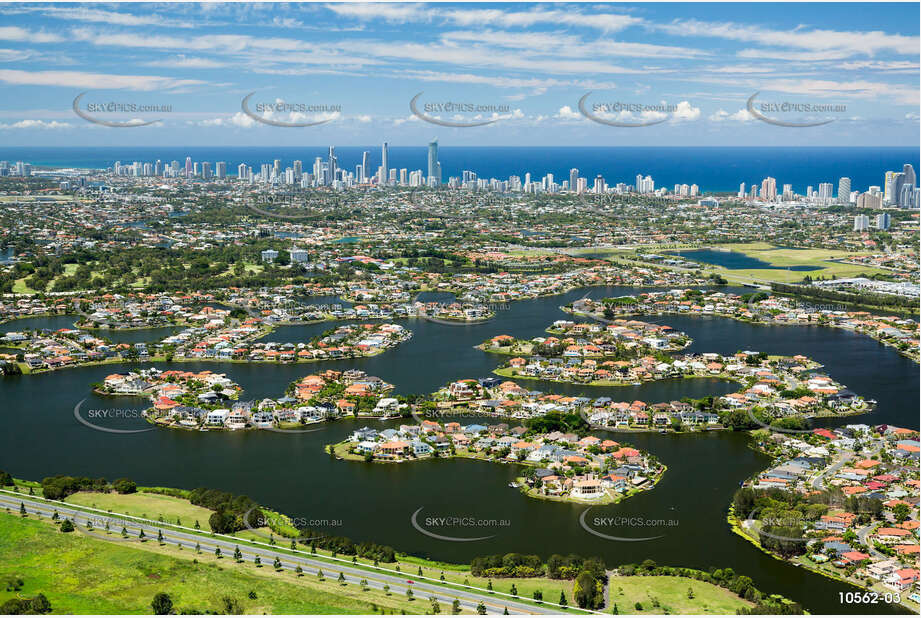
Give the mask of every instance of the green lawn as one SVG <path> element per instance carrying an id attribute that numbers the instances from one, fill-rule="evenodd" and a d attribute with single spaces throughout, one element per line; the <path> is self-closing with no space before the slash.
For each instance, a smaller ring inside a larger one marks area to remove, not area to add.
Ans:
<path id="1" fill-rule="evenodd" d="M 33 294 L 37 292 L 30 287 L 25 283 L 28 276 L 15 280 L 13 286 L 12 293 L 17 294 Z"/>
<path id="2" fill-rule="evenodd" d="M 638 576 L 611 577 L 609 587 L 609 604 L 617 604 L 619 613 L 660 614 L 715 614 L 734 615 L 737 609 L 749 608 L 754 605 L 741 599 L 730 591 L 708 583 L 687 578 L 668 576 L 644 577 Z M 693 598 L 689 598 L 688 590 L 693 590 Z M 635 603 L 640 603 L 643 609 L 637 609 Z"/>
<path id="3" fill-rule="evenodd" d="M 847 278 L 864 274 L 887 273 L 883 270 L 866 266 L 836 263 L 828 260 L 841 259 L 856 253 L 838 250 L 806 248 L 802 249 L 788 248 L 780 248 L 765 242 L 715 245 L 721 249 L 728 249 L 763 261 L 777 268 L 731 269 L 700 263 L 700 269 L 709 272 L 716 272 L 728 279 L 732 283 L 751 282 L 755 280 L 785 283 L 799 283 L 807 274 L 813 278 Z M 679 249 L 687 251 L 707 248 L 711 245 L 676 244 L 667 245 L 649 245 L 628 249 L 594 249 L 590 247 L 573 251 L 574 255 L 590 253 L 602 256 L 606 259 L 621 259 L 634 260 L 636 252 L 658 254 Z M 784 267 L 799 266 L 817 266 L 820 270 L 806 271 L 782 270 Z"/>
<path id="4" fill-rule="evenodd" d="M 885 271 L 871 267 L 837 263 L 828 260 L 841 259 L 854 254 L 853 252 L 825 249 L 804 249 L 778 248 L 768 243 L 758 242 L 752 243 L 719 245 L 722 247 L 766 262 L 775 267 L 782 268 L 793 266 L 815 266 L 821 269 L 812 271 L 796 271 L 769 269 L 752 269 L 730 270 L 717 266 L 717 270 L 722 274 L 730 274 L 787 283 L 798 282 L 806 275 L 816 278 L 830 278 L 834 276 L 840 278 L 854 277 L 862 274 L 885 273 Z"/>
<path id="5" fill-rule="evenodd" d="M 150 493 L 119 494 L 115 493 L 79 492 L 67 497 L 66 502 L 158 521 L 162 519 L 164 523 L 177 524 L 177 518 L 180 524 L 192 528 L 197 520 L 201 529 L 209 532 L 210 528 L 208 521 L 213 512 L 205 508 L 193 505 L 187 500 L 170 496 Z"/>
<path id="6" fill-rule="evenodd" d="M 159 546 L 154 539 L 142 544 L 138 541 L 112 542 L 90 537 L 79 531 L 65 534 L 52 527 L 50 520 L 38 521 L 34 515 L 26 519 L 0 511 L 0 582 L 14 575 L 26 583 L 20 592 L 7 592 L 0 587 L 0 603 L 17 595 L 31 597 L 41 592 L 48 598 L 55 613 L 88 614 L 151 614 L 150 602 L 156 593 L 165 592 L 171 595 L 175 609 L 222 613 L 222 598 L 229 597 L 236 599 L 246 614 L 373 614 L 384 608 L 390 613 L 424 613 L 431 610 L 428 601 L 420 596 L 410 603 L 403 594 L 386 595 L 381 591 L 363 591 L 356 585 L 341 586 L 335 580 L 335 572 L 330 570 L 322 583 L 309 574 L 299 578 L 290 571 L 276 572 L 268 565 L 258 568 L 251 564 L 237 564 L 228 558 L 218 559 L 210 554 Z"/>

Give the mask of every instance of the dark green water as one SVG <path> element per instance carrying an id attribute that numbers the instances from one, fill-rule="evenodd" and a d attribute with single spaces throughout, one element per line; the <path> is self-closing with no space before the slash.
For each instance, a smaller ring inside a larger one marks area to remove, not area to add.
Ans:
<path id="1" fill-rule="evenodd" d="M 725 519 L 727 505 L 740 480 L 768 466 L 769 460 L 748 448 L 745 435 L 725 432 L 690 435 L 637 434 L 613 436 L 654 453 L 670 468 L 657 488 L 614 506 L 593 508 L 586 519 L 591 526 L 596 516 L 674 520 L 675 526 L 592 526 L 601 533 L 622 537 L 662 537 L 648 542 L 609 541 L 587 533 L 578 522 L 584 506 L 532 500 L 506 486 L 516 475 L 515 467 L 460 460 L 389 466 L 337 461 L 322 452 L 322 445 L 340 440 L 360 425 L 383 426 L 379 421 L 340 421 L 308 434 L 190 432 L 157 430 L 128 436 L 97 432 L 78 423 L 72 415 L 75 404 L 86 397 L 82 410 L 144 407 L 142 399 L 100 398 L 91 393 L 88 385 L 116 369 L 111 366 L 73 369 L 49 374 L 0 378 L 0 467 L 20 477 L 36 479 L 58 473 L 135 478 L 139 483 L 186 487 L 207 486 L 250 495 L 259 502 L 297 518 L 342 520 L 342 527 L 327 528 L 327 532 L 390 544 L 404 551 L 451 561 L 466 561 L 477 554 L 509 552 L 601 554 L 610 565 L 652 558 L 659 563 L 703 568 L 728 566 L 753 578 L 762 590 L 781 593 L 802 603 L 813 613 L 879 613 L 884 607 L 839 605 L 838 596 L 847 586 L 775 560 L 731 533 Z M 415 336 L 408 342 L 375 358 L 307 365 L 184 363 L 175 365 L 186 370 L 204 368 L 227 373 L 247 390 L 245 397 L 277 396 L 289 381 L 321 369 L 357 367 L 395 384 L 399 392 L 428 392 L 456 378 L 484 376 L 503 359 L 474 350 L 471 346 L 499 332 L 533 338 L 554 320 L 566 316 L 557 307 L 586 294 L 585 289 L 560 296 L 515 303 L 488 324 L 450 327 L 425 321 L 407 321 Z M 776 354 L 804 353 L 823 363 L 831 376 L 879 404 L 874 413 L 849 420 L 828 419 L 830 427 L 848 422 L 888 423 L 917 428 L 918 368 L 914 363 L 869 338 L 840 330 L 817 327 L 754 326 L 725 319 L 664 316 L 654 319 L 694 336 L 692 351 L 734 352 L 744 348 Z M 593 388 L 524 381 L 527 388 L 651 402 L 734 390 L 734 386 L 700 379 L 622 388 Z M 420 524 L 428 517 L 463 517 L 508 521 L 508 525 L 425 527 L 433 533 L 456 537 L 495 536 L 479 542 L 448 542 L 427 537 L 412 527 L 410 517 L 421 507 Z M 298 341 L 312 326 L 274 332 L 272 339 Z M 594 288 L 586 291 L 594 298 L 635 293 L 639 290 Z M 121 419 L 117 427 L 146 427 L 141 420 Z"/>
<path id="2" fill-rule="evenodd" d="M 121 330 L 101 329 L 95 329 L 87 331 L 93 335 L 110 340 L 115 343 L 132 343 L 157 341 L 182 329 L 174 326 L 157 327 Z M 72 328 L 79 317 L 72 315 L 57 315 L 53 316 L 20 318 L 0 324 L 0 333 L 28 330 L 58 330 L 64 328 Z"/>

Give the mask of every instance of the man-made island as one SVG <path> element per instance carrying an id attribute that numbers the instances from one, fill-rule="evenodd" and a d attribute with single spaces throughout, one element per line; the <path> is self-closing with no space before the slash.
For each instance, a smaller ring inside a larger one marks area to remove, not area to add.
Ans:
<path id="1" fill-rule="evenodd" d="M 640 491 L 651 489 L 662 477 L 666 469 L 654 456 L 619 442 L 565 430 L 570 426 L 585 426 L 578 417 L 551 414 L 546 417 L 529 422 L 527 426 L 510 427 L 504 423 L 493 425 L 472 424 L 464 426 L 457 422 L 440 423 L 429 420 L 380 431 L 366 427 L 355 431 L 344 441 L 326 448 L 339 458 L 359 461 L 398 463 L 433 458 L 459 457 L 527 466 L 515 483 L 530 497 L 596 504 L 615 503 Z"/>

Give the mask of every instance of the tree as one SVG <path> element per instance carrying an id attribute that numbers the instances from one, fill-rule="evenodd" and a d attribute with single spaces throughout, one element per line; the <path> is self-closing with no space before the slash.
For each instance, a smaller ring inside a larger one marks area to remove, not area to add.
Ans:
<path id="1" fill-rule="evenodd" d="M 437 600 L 433 595 L 430 599 L 433 614 L 440 614 L 441 609 L 439 604 Z"/>
<path id="2" fill-rule="evenodd" d="M 694 599 L 695 597 L 695 595 L 692 587 L 689 586 L 687 593 L 687 598 L 690 599 Z"/>
<path id="3" fill-rule="evenodd" d="M 407 588 L 406 590 L 406 594 L 407 598 L 409 601 L 413 601 L 414 596 L 411 588 Z"/>
<path id="4" fill-rule="evenodd" d="M 276 556 L 273 563 L 273 568 L 277 571 L 281 570 L 282 568 L 282 564 L 279 558 Z"/>
<path id="5" fill-rule="evenodd" d="M 163 531 L 158 529 L 158 534 L 157 538 L 158 542 L 162 545 L 164 540 L 163 533 L 161 532 Z"/>
<path id="6" fill-rule="evenodd" d="M 346 585 L 346 579 L 343 572 L 340 572 L 338 577 L 337 580 L 340 584 L 341 585 Z"/>
<path id="7" fill-rule="evenodd" d="M 259 555 L 256 555 L 254 558 L 254 563 L 257 567 L 261 567 L 261 559 Z"/>
<path id="8" fill-rule="evenodd" d="M 113 487 L 117 493 L 122 494 L 126 494 L 135 493 L 137 490 L 137 486 L 135 482 L 129 479 L 125 478 L 114 480 Z"/>
<path id="9" fill-rule="evenodd" d="M 215 555 L 217 558 L 221 558 L 221 551 L 220 547 L 217 547 L 215 550 Z"/>
<path id="10" fill-rule="evenodd" d="M 143 541 L 142 542 L 146 539 L 146 535 L 143 529 L 141 529 L 138 536 L 139 540 Z"/>
<path id="11" fill-rule="evenodd" d="M 51 613 L 52 608 L 50 603 L 44 594 L 40 593 L 31 599 L 31 613 L 42 614 Z"/>
<path id="12" fill-rule="evenodd" d="M 600 595 L 598 593 L 598 583 L 594 576 L 588 571 L 582 571 L 576 578 L 573 591 L 575 603 L 581 608 L 588 609 L 594 609 L 597 605 L 597 600 Z"/>
<path id="13" fill-rule="evenodd" d="M 513 596 L 518 596 L 518 591 L 516 585 L 513 583 L 510 590 L 510 594 Z"/>
<path id="14" fill-rule="evenodd" d="M 911 510 L 908 504 L 902 502 L 898 502 L 892 509 L 893 514 L 896 519 L 899 523 L 904 522 L 909 516 Z"/>
<path id="15" fill-rule="evenodd" d="M 299 565 L 297 565 L 295 569 L 295 572 L 298 577 L 301 577 L 303 574 L 303 568 Z"/>
<path id="16" fill-rule="evenodd" d="M 541 602 L 543 597 L 541 589 L 538 589 L 533 592 L 533 599 L 536 601 Z"/>
<path id="17" fill-rule="evenodd" d="M 233 555 L 233 559 L 238 563 L 242 561 L 242 553 L 239 547 L 240 546 L 236 546 Z"/>
<path id="18" fill-rule="evenodd" d="M 564 592 L 562 591 L 561 590 L 560 598 L 558 604 L 559 605 L 563 607 L 565 607 L 568 605 L 566 597 Z"/>
<path id="19" fill-rule="evenodd" d="M 23 502 L 21 502 L 20 505 L 20 514 L 22 517 L 26 517 L 27 515 L 26 509 Z"/>
<path id="20" fill-rule="evenodd" d="M 75 529 L 73 522 L 69 519 L 65 519 L 62 523 L 60 528 L 62 532 L 66 533 L 73 532 Z"/>
<path id="21" fill-rule="evenodd" d="M 454 599 L 452 603 L 452 606 L 451 613 L 456 615 L 460 613 L 461 612 L 461 608 L 460 603 L 458 599 Z"/>
<path id="22" fill-rule="evenodd" d="M 486 615 L 487 613 L 487 609 L 485 605 L 481 601 L 477 606 L 476 608 L 477 614 L 482 615 Z"/>
<path id="23" fill-rule="evenodd" d="M 169 615 L 172 611 L 173 603 L 169 594 L 162 592 L 155 594 L 152 601 L 151 606 L 154 614 L 159 615 Z"/>

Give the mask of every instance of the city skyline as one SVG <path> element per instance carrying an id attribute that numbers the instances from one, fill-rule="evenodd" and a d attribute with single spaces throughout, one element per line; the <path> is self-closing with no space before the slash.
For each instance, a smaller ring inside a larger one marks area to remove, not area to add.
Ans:
<path id="1" fill-rule="evenodd" d="M 228 172 L 227 161 L 215 161 L 213 170 L 211 161 L 195 161 L 188 155 L 181 169 L 178 160 L 134 161 L 123 166 L 120 160 L 101 170 L 119 176 L 177 178 L 212 180 L 236 180 L 256 184 L 307 188 L 328 187 L 338 190 L 360 186 L 447 187 L 501 192 L 594 194 L 615 193 L 653 194 L 659 196 L 690 197 L 731 192 L 702 189 L 697 183 L 676 183 L 670 192 L 666 186 L 657 186 L 650 174 L 637 173 L 633 186 L 620 181 L 610 185 L 602 174 L 596 174 L 591 187 L 576 167 L 570 168 L 568 178 L 557 184 L 552 172 L 540 176 L 527 171 L 520 175 L 511 175 L 505 180 L 494 177 L 480 177 L 477 170 L 462 169 L 460 176 L 450 176 L 444 183 L 438 152 L 438 138 L 434 137 L 427 145 L 427 169 L 388 168 L 389 143 L 384 141 L 381 146 L 381 165 L 372 166 L 371 151 L 363 151 L 354 172 L 339 164 L 334 145 L 329 147 L 326 161 L 316 155 L 309 172 L 304 172 L 303 160 L 295 159 L 282 170 L 283 160 L 275 157 L 272 164 L 262 162 L 257 173 L 254 165 L 239 162 L 236 175 Z M 912 163 L 904 163 L 901 170 L 886 171 L 881 185 L 868 185 L 865 191 L 851 190 L 851 178 L 844 176 L 838 178 L 837 187 L 831 182 L 819 182 L 817 191 L 809 184 L 804 193 L 794 192 L 792 184 L 782 184 L 782 192 L 777 192 L 777 178 L 768 175 L 759 183 L 740 183 L 736 198 L 766 203 L 802 201 L 854 204 L 861 208 L 892 206 L 911 209 L 921 207 L 921 193 L 916 185 L 917 175 Z M 29 162 L 1 160 L 0 176 L 30 176 L 34 168 Z M 859 216 L 855 221 L 855 231 L 863 225 Z"/>
<path id="2" fill-rule="evenodd" d="M 412 4 L 258 6 L 124 5 L 116 7 L 12 4 L 0 7 L 5 24 L 0 30 L 0 82 L 9 95 L 0 110 L 0 134 L 8 145 L 101 145 L 236 144 L 284 145 L 335 143 L 346 146 L 379 143 L 385 133 L 394 147 L 427 141 L 437 124 L 444 139 L 458 145 L 740 145 L 916 145 L 918 132 L 918 5 L 894 4 L 886 11 L 857 3 L 836 5 L 786 4 L 782 15 L 768 5 L 524 5 Z M 76 114 L 74 108 L 97 120 L 153 123 L 129 128 L 104 127 Z M 798 105 L 822 106 L 823 111 L 783 112 Z M 158 111 L 138 113 L 136 105 L 151 105 Z M 125 113 L 109 113 L 110 102 Z"/>

